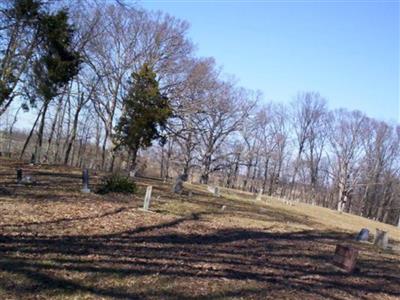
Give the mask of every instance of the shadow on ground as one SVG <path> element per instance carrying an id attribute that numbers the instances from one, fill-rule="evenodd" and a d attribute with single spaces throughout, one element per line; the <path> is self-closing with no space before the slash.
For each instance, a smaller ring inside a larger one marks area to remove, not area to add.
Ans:
<path id="1" fill-rule="evenodd" d="M 64 225 L 78 226 L 88 221 L 95 223 L 108 218 L 112 223 L 115 218 L 122 222 L 128 217 L 133 207 L 141 207 L 143 196 L 116 204 L 115 196 L 75 195 L 80 185 L 80 177 L 76 175 L 70 176 L 66 170 L 55 172 L 32 169 L 26 170 L 39 180 L 38 185 L 17 187 L 9 169 L 2 172 L 9 174 L 0 180 L 7 194 L 4 201 L 17 207 L 22 202 L 30 203 L 68 201 L 76 206 L 82 206 L 102 201 L 114 203 L 105 210 L 98 210 L 74 217 L 58 217 L 35 222 L 16 222 L 5 223 L 0 226 L 0 298 L 18 299 L 68 297 L 77 298 L 156 299 L 321 299 L 395 299 L 400 297 L 400 265 L 398 259 L 382 255 L 365 245 L 358 245 L 362 251 L 356 272 L 347 275 L 330 264 L 336 243 L 352 243 L 353 236 L 342 232 L 318 230 L 320 224 L 304 216 L 291 214 L 286 211 L 268 207 L 253 206 L 244 201 L 232 201 L 222 198 L 212 198 L 206 193 L 196 192 L 193 197 L 171 195 L 169 185 L 158 182 L 153 191 L 162 197 L 158 202 L 152 203 L 152 208 L 162 213 L 164 204 L 174 200 L 177 205 L 193 205 L 202 210 L 185 215 L 176 214 L 174 219 L 167 222 L 157 221 L 157 212 L 149 224 L 107 234 L 78 230 L 73 234 L 62 234 Z M 274 231 L 273 224 L 266 228 L 250 229 L 233 226 L 216 227 L 207 221 L 213 216 L 239 218 L 280 223 L 294 222 L 317 229 L 281 233 Z M 143 191 L 146 184 L 156 185 L 154 181 L 142 179 L 140 184 Z M 144 213 L 134 212 L 134 218 L 142 218 Z M 46 230 L 50 225 L 53 229 L 52 233 Z M 62 198 L 59 193 L 61 189 L 65 194 Z M 227 208 L 221 211 L 223 204 Z"/>
<path id="2" fill-rule="evenodd" d="M 138 228 L 116 234 L 87 236 L 62 236 L 0 235 L 0 270 L 8 274 L 9 278 L 22 276 L 24 280 L 12 282 L 0 282 L 2 289 L 9 293 L 22 298 L 27 297 L 33 293 L 46 295 L 50 293 L 62 294 L 89 293 L 93 296 L 106 296 L 121 299 L 150 299 L 154 298 L 173 299 L 220 299 L 240 297 L 260 299 L 275 295 L 303 295 L 309 299 L 337 299 L 350 298 L 365 299 L 381 293 L 394 297 L 400 297 L 399 262 L 376 259 L 372 260 L 362 259 L 359 263 L 359 269 L 352 275 L 345 274 L 330 264 L 334 244 L 340 241 L 345 241 L 351 238 L 345 234 L 334 232 L 305 231 L 293 233 L 272 233 L 254 230 L 226 229 L 204 234 L 175 233 L 173 228 L 198 221 L 202 217 L 197 215 L 156 225 Z M 178 290 L 164 287 L 160 281 L 150 285 L 128 285 L 118 288 L 103 283 L 113 277 L 123 282 L 155 274 L 159 280 L 166 278 L 172 282 L 187 281 L 187 290 Z M 203 293 L 201 287 L 208 282 L 224 283 L 227 287 L 231 281 L 233 286 L 227 290 Z"/>

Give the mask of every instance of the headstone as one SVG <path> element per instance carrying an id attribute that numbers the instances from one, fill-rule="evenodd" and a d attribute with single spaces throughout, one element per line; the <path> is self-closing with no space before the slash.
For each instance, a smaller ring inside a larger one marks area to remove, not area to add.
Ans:
<path id="1" fill-rule="evenodd" d="M 150 204 L 151 200 L 152 188 L 152 186 L 147 186 L 146 192 L 144 200 L 143 209 L 144 211 L 148 211 L 149 209 Z"/>
<path id="2" fill-rule="evenodd" d="M 214 196 L 219 197 L 220 197 L 219 191 L 219 187 L 215 187 L 214 190 Z"/>
<path id="3" fill-rule="evenodd" d="M 226 207 L 226 205 L 222 205 L 221 210 L 221 211 L 225 211 Z"/>
<path id="4" fill-rule="evenodd" d="M 34 183 L 32 177 L 30 176 L 25 176 L 21 179 L 20 183 L 25 184 L 32 184 Z"/>
<path id="5" fill-rule="evenodd" d="M 86 193 L 90 193 L 89 184 L 89 173 L 88 169 L 84 169 L 82 172 L 82 181 L 83 187 L 81 191 L 81 192 Z"/>
<path id="6" fill-rule="evenodd" d="M 350 273 L 355 269 L 357 257 L 358 255 L 358 250 L 353 247 L 349 245 L 340 245 L 340 244 L 336 246 L 335 253 L 333 259 L 333 263 L 337 266 L 346 271 Z"/>
<path id="7" fill-rule="evenodd" d="M 385 231 L 378 229 L 376 229 L 376 233 L 374 241 L 374 245 L 375 245 L 383 249 L 387 249 L 388 245 L 388 233 Z"/>
<path id="8" fill-rule="evenodd" d="M 180 195 L 183 191 L 184 175 L 179 175 L 176 179 L 174 185 L 173 183 L 172 192 Z"/>
<path id="9" fill-rule="evenodd" d="M 292 206 L 296 205 L 291 201 L 286 199 L 282 202 L 284 202 L 284 204 L 291 206 Z"/>
<path id="10" fill-rule="evenodd" d="M 188 193 L 188 197 L 190 200 L 193 196 L 193 193 L 194 192 L 190 191 Z"/>
<path id="11" fill-rule="evenodd" d="M 362 228 L 356 237 L 356 241 L 368 241 L 369 235 L 369 230 L 365 228 Z"/>
<path id="12" fill-rule="evenodd" d="M 213 187 L 215 186 L 207 186 L 207 190 L 215 196 L 218 197 L 220 197 L 219 191 L 219 187 L 217 186 Z"/>
<path id="13" fill-rule="evenodd" d="M 21 170 L 20 168 L 16 170 L 17 174 L 16 177 L 17 175 L 17 183 L 20 184 L 22 180 L 22 168 Z"/>
<path id="14" fill-rule="evenodd" d="M 262 199 L 263 189 L 260 189 L 260 190 L 257 195 L 256 199 L 257 201 L 261 201 Z"/>

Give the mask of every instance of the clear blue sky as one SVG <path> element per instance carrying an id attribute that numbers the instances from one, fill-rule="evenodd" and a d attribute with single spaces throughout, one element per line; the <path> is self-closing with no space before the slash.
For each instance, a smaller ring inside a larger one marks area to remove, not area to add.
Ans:
<path id="1" fill-rule="evenodd" d="M 361 110 L 370 116 L 383 120 L 400 122 L 399 75 L 399 18 L 400 10 L 398 1 L 294 1 L 167 1 L 147 1 L 136 2 L 145 8 L 153 10 L 161 10 L 181 19 L 187 20 L 191 25 L 189 37 L 197 46 L 198 56 L 213 56 L 226 73 L 234 75 L 239 79 L 239 84 L 248 88 L 262 90 L 265 99 L 280 102 L 290 102 L 298 91 L 312 90 L 320 92 L 327 100 L 331 108 L 342 107 Z"/>

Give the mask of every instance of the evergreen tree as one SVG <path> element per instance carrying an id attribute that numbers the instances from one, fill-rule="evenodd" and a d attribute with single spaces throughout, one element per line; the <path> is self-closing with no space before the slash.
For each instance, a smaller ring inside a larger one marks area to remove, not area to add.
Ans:
<path id="1" fill-rule="evenodd" d="M 64 86 L 78 73 L 81 60 L 79 53 L 71 49 L 74 30 L 72 26 L 68 23 L 68 14 L 66 10 L 61 10 L 54 14 L 47 14 L 42 16 L 40 22 L 40 35 L 43 41 L 41 44 L 40 56 L 34 65 L 34 73 L 36 84 L 35 86 L 39 95 L 42 96 L 44 101 L 49 101 L 59 93 L 59 89 Z"/>
<path id="2" fill-rule="evenodd" d="M 124 100 L 123 107 L 123 112 L 116 127 L 115 142 L 117 146 L 116 148 L 125 147 L 128 149 L 131 159 L 131 169 L 134 170 L 136 166 L 137 153 L 139 149 L 151 146 L 153 140 L 161 138 L 160 132 L 165 126 L 168 119 L 172 114 L 172 110 L 169 104 L 168 98 L 160 93 L 159 86 L 156 79 L 156 75 L 148 64 L 144 64 L 138 73 L 133 73 L 132 76 L 131 86 Z"/>
<path id="3" fill-rule="evenodd" d="M 74 28 L 68 23 L 68 14 L 66 10 L 60 10 L 53 14 L 43 14 L 40 19 L 39 34 L 42 40 L 39 51 L 39 55 L 34 64 L 33 71 L 33 84 L 36 94 L 42 98 L 43 106 L 41 120 L 38 135 L 38 141 L 36 147 L 36 160 L 40 162 L 40 154 L 42 146 L 44 124 L 47 110 L 51 101 L 59 94 L 61 89 L 78 73 L 81 60 L 80 54 L 72 49 L 72 40 L 74 32 Z"/>

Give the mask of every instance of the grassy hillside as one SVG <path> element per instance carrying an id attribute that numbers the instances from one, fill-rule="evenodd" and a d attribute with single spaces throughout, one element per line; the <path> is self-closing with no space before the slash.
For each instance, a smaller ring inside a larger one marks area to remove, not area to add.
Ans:
<path id="1" fill-rule="evenodd" d="M 0 299 L 8 299 L 207 299 L 397 299 L 400 295 L 400 255 L 393 250 L 383 251 L 368 243 L 354 243 L 354 235 L 364 226 L 374 233 L 376 228 L 387 230 L 395 247 L 400 240 L 400 231 L 395 227 L 358 217 L 304 204 L 287 205 L 278 199 L 265 198 L 257 202 L 252 194 L 223 189 L 219 198 L 214 197 L 201 185 L 186 185 L 186 194 L 179 196 L 170 193 L 171 186 L 156 180 L 139 179 L 139 192 L 136 196 L 80 194 L 80 171 L 62 167 L 49 166 L 35 167 L 4 159 L 0 163 Z M 347 274 L 330 264 L 336 243 L 354 244 L 360 251 L 357 270 L 352 274 Z M 36 181 L 33 186 L 15 186 L 15 168 L 20 167 Z M 153 199 L 150 212 L 140 211 L 146 185 L 153 185 Z M 92 187 L 99 182 L 99 176 L 91 176 Z"/>
<path id="2" fill-rule="evenodd" d="M 246 199 L 251 203 L 254 203 L 259 206 L 267 205 L 267 206 L 277 210 L 284 210 L 294 215 L 303 216 L 309 220 L 314 221 L 319 229 L 325 228 L 328 230 L 339 230 L 355 234 L 359 232 L 361 228 L 367 228 L 373 235 L 376 231 L 376 228 L 387 231 L 394 244 L 400 243 L 400 231 L 397 227 L 347 213 L 340 213 L 334 210 L 302 203 L 293 202 L 290 206 L 281 199 L 271 197 L 263 196 L 261 201 L 254 201 L 256 196 L 247 192 L 225 189 L 223 189 L 222 195 L 226 198 L 235 200 Z"/>

